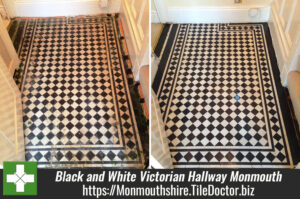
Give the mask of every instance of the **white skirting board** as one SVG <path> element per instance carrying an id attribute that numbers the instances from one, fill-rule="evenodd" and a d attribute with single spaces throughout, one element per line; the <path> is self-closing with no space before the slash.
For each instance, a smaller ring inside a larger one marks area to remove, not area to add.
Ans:
<path id="1" fill-rule="evenodd" d="M 169 7 L 168 12 L 167 23 L 239 23 L 260 22 L 266 22 L 269 20 L 270 12 L 270 6 L 258 7 L 258 12 L 257 16 L 253 17 L 249 16 L 249 10 L 254 7 L 245 6 L 243 7 L 196 7 L 192 8 L 188 7 L 184 8 L 180 7 Z M 152 15 L 155 19 L 155 13 L 152 13 Z"/>
<path id="2" fill-rule="evenodd" d="M 100 5 L 99 0 L 45 0 L 41 1 L 29 0 L 18 0 L 14 2 L 14 17 L 42 17 L 65 16 L 88 15 L 94 15 L 104 13 L 115 13 L 119 12 L 120 8 L 121 0 L 109 0 L 107 8 L 101 8 Z"/>
<path id="3" fill-rule="evenodd" d="M 278 67 L 279 67 L 281 75 L 281 80 L 283 85 L 286 86 L 287 84 L 287 77 L 288 71 L 286 61 L 287 63 L 287 57 L 289 53 L 289 49 L 287 46 L 287 40 L 286 35 L 280 24 L 280 19 L 277 13 L 273 8 L 271 12 L 270 19 L 268 23 L 269 25 L 272 41 L 276 55 Z"/>

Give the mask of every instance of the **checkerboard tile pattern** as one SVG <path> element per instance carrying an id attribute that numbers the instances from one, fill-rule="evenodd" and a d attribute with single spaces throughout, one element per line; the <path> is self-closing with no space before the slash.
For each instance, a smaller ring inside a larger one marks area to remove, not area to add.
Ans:
<path id="1" fill-rule="evenodd" d="M 175 167 L 226 166 L 234 165 L 255 166 L 282 166 L 287 167 L 293 164 L 291 158 L 284 122 L 282 118 L 267 45 L 263 25 L 259 24 L 183 24 L 170 26 L 170 32 L 176 29 L 174 41 L 170 48 L 166 47 L 163 51 L 161 64 L 165 60 L 164 70 L 162 76 L 154 81 L 160 81 L 157 91 L 173 161 Z"/>
<path id="2" fill-rule="evenodd" d="M 23 96 L 24 123 L 26 151 L 26 160 L 31 161 L 37 161 L 40 167 L 56 166 L 61 167 L 87 166 L 92 167 L 130 167 L 141 168 L 143 164 L 142 150 L 139 135 L 136 124 L 119 43 L 116 18 L 113 14 L 105 16 L 31 19 L 26 21 L 26 27 L 20 55 L 25 70 L 20 86 Z"/>

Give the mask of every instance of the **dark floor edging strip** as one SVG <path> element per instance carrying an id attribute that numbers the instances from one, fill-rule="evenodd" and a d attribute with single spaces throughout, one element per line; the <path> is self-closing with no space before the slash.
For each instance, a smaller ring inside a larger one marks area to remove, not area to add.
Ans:
<path id="1" fill-rule="evenodd" d="M 134 83 L 134 77 L 132 71 L 132 66 L 129 54 L 127 54 L 125 49 L 128 49 L 125 38 L 125 35 L 122 35 L 120 28 L 123 24 L 120 24 L 116 26 L 119 37 L 120 43 L 121 52 L 125 69 L 125 72 L 127 75 L 128 84 L 133 107 L 136 121 L 138 128 L 139 134 L 141 139 L 143 150 L 142 156 L 143 154 L 145 161 L 145 167 L 148 167 L 149 163 L 149 134 L 148 127 L 149 121 L 146 119 L 143 108 L 140 102 L 141 100 L 137 86 L 139 85 Z M 116 23 L 119 23 L 119 16 L 116 16 Z"/>
<path id="2" fill-rule="evenodd" d="M 166 41 L 167 43 L 164 51 L 162 57 L 158 66 L 157 72 L 153 82 L 152 87 L 155 93 L 157 94 L 159 87 L 160 84 L 162 80 L 164 71 L 167 64 L 168 59 L 170 52 L 172 46 L 175 41 L 175 34 L 179 26 L 178 24 L 174 24 L 172 27 L 172 29 L 169 38 L 167 38 L 167 34 L 169 30 L 170 26 L 171 25 L 167 26 L 167 24 L 164 28 L 163 33 L 161 36 L 160 41 Z M 162 46 L 159 45 L 158 47 L 157 45 L 158 51 L 161 51 Z"/>
<path id="3" fill-rule="evenodd" d="M 263 23 L 264 30 L 265 32 L 267 45 L 273 72 L 275 83 L 277 91 L 283 118 L 286 118 L 283 120 L 286 128 L 286 132 L 289 143 L 293 161 L 295 165 L 296 164 L 300 161 L 300 149 L 296 133 L 298 129 L 294 129 L 293 120 L 292 115 L 287 102 L 288 98 L 281 83 L 280 73 L 279 68 L 277 62 L 275 51 L 273 46 L 271 34 L 267 23 Z"/>
<path id="4" fill-rule="evenodd" d="M 166 38 L 170 28 L 171 28 L 171 25 L 169 24 L 165 24 L 162 31 L 159 39 L 155 47 L 154 52 L 156 56 L 160 57 L 161 53 L 163 49 L 163 47 L 166 41 Z"/>

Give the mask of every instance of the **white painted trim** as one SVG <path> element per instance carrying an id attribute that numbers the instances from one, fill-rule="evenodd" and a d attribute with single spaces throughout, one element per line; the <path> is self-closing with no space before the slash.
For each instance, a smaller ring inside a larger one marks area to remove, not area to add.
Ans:
<path id="1" fill-rule="evenodd" d="M 299 46 L 300 38 L 300 33 L 299 31 L 297 37 L 296 41 L 292 41 L 295 43 L 299 45 L 293 46 L 294 47 L 290 50 L 290 54 L 288 59 L 286 63 L 286 67 L 284 67 L 284 70 L 281 75 L 282 81 L 283 82 L 283 86 L 287 86 L 288 73 L 291 71 L 299 71 L 300 73 L 300 44 Z"/>
<path id="2" fill-rule="evenodd" d="M 289 70 L 293 71 L 297 71 L 300 72 L 300 45 L 298 45 L 294 52 L 293 57 L 291 61 L 291 69 Z M 300 41 L 299 42 L 300 38 L 300 33 L 299 31 L 298 39 L 297 43 L 299 43 Z"/>
<path id="3" fill-rule="evenodd" d="M 281 23 L 280 18 L 277 13 L 275 8 L 273 7 L 271 11 L 271 14 L 269 24 L 273 42 L 275 45 L 275 50 L 277 54 L 282 60 L 282 62 L 285 62 L 287 58 L 288 54 L 288 46 L 284 31 Z M 282 69 L 281 67 L 280 69 Z"/>
<path id="4" fill-rule="evenodd" d="M 0 18 L 0 36 L 3 42 L 4 42 L 5 48 L 9 56 L 10 60 L 10 62 L 8 66 L 7 66 L 9 71 L 12 77 L 16 68 L 20 63 L 20 61 L 18 57 L 17 53 L 14 47 L 10 37 L 1 17 Z"/>
<path id="5" fill-rule="evenodd" d="M 159 19 L 160 23 L 166 23 L 168 20 L 168 8 L 166 2 L 166 0 L 155 0 L 153 1 L 154 3 L 154 7 L 155 7 L 157 11 L 157 15 Z"/>
<path id="6" fill-rule="evenodd" d="M 136 15 L 137 14 L 132 11 L 133 10 L 131 5 L 129 5 L 127 1 L 122 1 L 122 5 L 124 9 L 124 13 L 126 17 L 127 22 L 126 24 L 130 26 L 131 27 L 129 27 L 131 31 L 130 32 L 132 36 L 131 39 L 134 45 L 134 49 L 137 53 L 140 49 L 142 44 L 141 42 L 141 38 L 139 32 L 135 23 L 134 19 Z"/>
<path id="7" fill-rule="evenodd" d="M 183 8 L 185 7 L 172 7 L 168 8 L 168 17 L 167 22 L 172 23 L 238 23 L 261 22 L 266 22 L 269 20 L 270 12 L 270 6 L 262 7 L 258 7 L 259 12 L 258 16 L 254 17 L 249 17 L 249 10 L 254 8 L 249 6 L 242 7 L 189 7 Z"/>
<path id="8" fill-rule="evenodd" d="M 269 26 L 272 40 L 276 55 L 278 65 L 280 72 L 281 82 L 283 86 L 287 86 L 287 80 L 289 72 L 295 70 L 300 70 L 300 29 L 296 30 L 293 34 L 293 41 L 291 38 L 291 34 L 290 30 L 294 23 L 298 20 L 299 16 L 297 10 L 299 7 L 298 0 L 293 0 L 290 2 L 292 4 L 289 8 L 289 10 L 284 10 L 285 6 L 289 3 L 287 2 L 289 1 L 283 0 L 280 6 L 278 0 L 272 2 L 271 15 L 270 14 Z M 288 15 L 287 19 L 282 18 L 284 13 L 287 17 Z"/>
<path id="9" fill-rule="evenodd" d="M 274 5 L 271 10 L 271 13 L 269 23 L 270 31 L 273 45 L 275 50 L 277 61 L 278 66 L 280 71 L 281 82 L 283 86 L 287 86 L 287 77 L 289 70 L 289 65 L 287 61 L 290 55 L 290 49 L 288 34 L 286 34 L 285 29 L 283 25 L 280 17 Z"/>
<path id="10" fill-rule="evenodd" d="M 151 13 L 151 23 L 161 23 L 158 15 L 157 11 L 152 10 Z"/>
<path id="11" fill-rule="evenodd" d="M 8 113 L 6 112 L 0 114 L 8 114 L 5 116 L 8 116 L 10 125 L 6 127 L 10 129 L 6 132 L 0 132 L 4 134 L 8 133 L 11 138 L 7 137 L 7 135 L 1 135 L 7 138 L 4 139 L 8 142 L 11 147 L 7 148 L 6 153 L 0 155 L 0 164 L 3 160 L 8 161 L 24 161 L 25 157 L 24 138 L 22 115 L 22 110 L 21 95 L 20 91 L 16 85 L 2 57 L 0 57 L 0 75 L 2 80 L 7 84 L 7 90 L 4 91 L 12 94 L 7 96 L 13 105 L 13 112 Z M 5 106 L 5 104 L 1 104 L 1 106 Z M 5 122 L 4 120 L 0 122 Z M 11 139 L 13 136 L 13 140 Z"/>
<path id="12" fill-rule="evenodd" d="M 136 37 L 134 35 L 133 28 L 132 30 L 131 25 L 130 14 L 129 16 L 128 11 L 126 8 L 124 0 L 123 2 L 122 0 L 120 12 L 120 17 L 122 22 L 122 26 L 125 33 L 125 38 L 129 55 L 130 56 L 133 67 L 135 67 L 136 64 L 135 61 L 137 58 L 138 46 Z"/>
<path id="13" fill-rule="evenodd" d="M 159 168 L 172 169 L 173 167 L 172 159 L 170 153 L 170 149 L 168 144 L 168 140 L 166 135 L 164 123 L 163 123 L 158 101 L 157 97 L 153 90 L 151 90 L 151 111 L 152 109 L 151 116 L 151 144 L 150 165 L 155 168 Z"/>
<path id="14" fill-rule="evenodd" d="M 8 3 L 5 5 L 9 6 L 10 14 L 11 17 L 43 17 L 64 16 L 87 15 L 94 15 L 102 13 L 115 13 L 119 12 L 120 8 L 121 0 L 109 0 L 107 8 L 101 8 L 99 0 L 50 0 L 40 1 L 29 0 L 25 1 L 16 1 L 12 4 L 13 3 Z M 10 1 L 12 0 L 5 0 Z"/>
<path id="15" fill-rule="evenodd" d="M 298 0 L 294 0 L 292 4 L 292 9 L 289 14 L 289 17 L 287 23 L 285 27 L 285 32 L 289 32 L 291 25 L 293 21 L 293 19 L 296 9 L 296 7 Z"/>
<path id="16" fill-rule="evenodd" d="M 12 59 L 8 68 L 10 73 L 11 73 L 11 76 L 13 76 L 16 69 L 20 64 L 20 60 L 17 58 L 13 59 Z"/>
<path id="17" fill-rule="evenodd" d="M 15 14 L 15 10 L 14 1 L 10 0 L 2 0 L 4 6 L 7 13 L 10 18 L 12 18 L 16 16 Z"/>
<path id="18" fill-rule="evenodd" d="M 286 0 L 282 0 L 281 5 L 279 7 L 279 15 L 282 16 L 284 10 L 284 6 L 286 2 Z"/>
<path id="19" fill-rule="evenodd" d="M 132 70 L 135 80 L 139 80 L 139 69 L 144 65 L 149 65 L 149 31 L 145 29 L 149 27 L 143 27 L 135 21 L 134 16 L 131 10 L 132 10 L 130 5 L 125 1 L 127 0 L 122 0 L 120 12 L 120 16 L 122 23 L 123 29 L 125 34 L 125 38 L 127 45 L 128 51 L 132 64 Z M 148 12 L 148 5 L 144 4 L 145 8 L 144 12 Z M 140 16 L 144 13 L 140 11 L 139 16 Z M 141 28 L 143 28 L 146 30 L 141 31 Z"/>
<path id="20" fill-rule="evenodd" d="M 165 169 L 161 163 L 156 160 L 156 158 L 151 155 L 150 158 L 150 164 L 152 168 L 159 169 Z"/>
<path id="21" fill-rule="evenodd" d="M 296 9 L 296 7 L 298 0 L 294 0 L 292 4 L 293 4 L 292 6 L 292 10 L 290 11 L 288 20 L 285 26 L 283 27 L 285 27 L 284 31 L 286 36 L 287 42 L 289 46 L 290 49 L 292 47 L 292 43 L 289 33 L 288 33 L 291 27 L 292 21 L 293 23 L 293 19 Z"/>
<path id="22" fill-rule="evenodd" d="M 281 72 L 280 76 L 282 85 L 285 87 L 287 86 L 287 79 L 289 71 L 287 66 L 286 64 L 283 68 L 283 70 Z"/>

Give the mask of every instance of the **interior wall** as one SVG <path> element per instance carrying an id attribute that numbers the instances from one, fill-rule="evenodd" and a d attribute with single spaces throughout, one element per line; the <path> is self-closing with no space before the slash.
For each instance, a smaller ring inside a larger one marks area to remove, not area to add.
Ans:
<path id="1" fill-rule="evenodd" d="M 243 0 L 242 3 L 238 4 L 236 4 L 235 5 L 234 0 L 196 0 L 198 1 L 192 0 L 176 0 L 178 1 L 170 0 L 166 0 L 168 6 L 175 7 L 213 7 L 217 6 L 222 7 L 230 7 L 235 6 L 233 7 L 252 6 L 257 6 L 257 7 L 269 5 L 272 1 L 273 0 Z"/>
<path id="2" fill-rule="evenodd" d="M 287 78 L 289 71 L 296 70 L 300 70 L 299 62 L 300 48 L 300 1 L 296 0 L 274 0 L 272 3 L 271 15 L 269 23 L 271 33 L 278 63 L 279 68 L 281 72 L 281 76 L 282 84 L 286 86 L 287 84 Z"/>
<path id="3" fill-rule="evenodd" d="M 65 16 L 88 15 L 94 15 L 102 13 L 116 13 L 120 11 L 121 0 L 108 0 L 108 7 L 102 9 L 98 0 L 17 0 L 12 3 L 7 3 L 10 7 L 10 13 L 11 17 L 42 17 Z M 4 0 L 7 1 L 12 1 L 10 0 Z"/>

